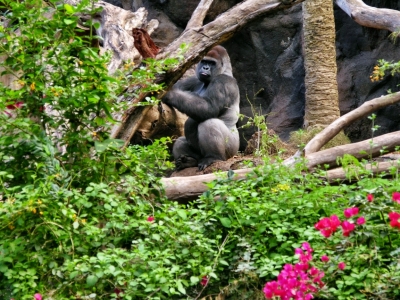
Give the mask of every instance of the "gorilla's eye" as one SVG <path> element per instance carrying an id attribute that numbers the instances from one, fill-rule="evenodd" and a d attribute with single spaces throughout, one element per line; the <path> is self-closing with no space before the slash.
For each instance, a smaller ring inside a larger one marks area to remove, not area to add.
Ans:
<path id="1" fill-rule="evenodd" d="M 212 66 L 215 66 L 216 64 L 216 62 L 211 60 L 202 60 L 201 62 L 204 64 Z"/>

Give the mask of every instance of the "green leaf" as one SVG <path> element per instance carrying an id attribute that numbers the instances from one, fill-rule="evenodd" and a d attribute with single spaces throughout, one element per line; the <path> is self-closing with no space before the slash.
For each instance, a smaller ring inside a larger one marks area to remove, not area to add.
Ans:
<path id="1" fill-rule="evenodd" d="M 75 10 L 74 7 L 68 4 L 64 4 L 64 9 L 65 9 L 67 13 L 72 14 L 76 11 Z"/>
<path id="2" fill-rule="evenodd" d="M 177 282 L 177 287 L 180 293 L 185 294 L 186 294 L 186 291 L 182 284 L 182 283 L 179 279 Z"/>
<path id="3" fill-rule="evenodd" d="M 177 211 L 178 215 L 184 220 L 188 219 L 187 218 L 187 215 L 185 210 L 180 209 L 180 210 Z"/>
<path id="4" fill-rule="evenodd" d="M 197 285 L 195 284 L 199 283 L 200 280 L 199 277 L 195 276 L 191 276 L 190 279 L 190 280 L 193 285 Z"/>
<path id="5" fill-rule="evenodd" d="M 229 218 L 219 218 L 220 221 L 223 226 L 229 228 L 231 227 L 231 222 Z"/>
<path id="6" fill-rule="evenodd" d="M 219 263 L 224 265 L 229 266 L 229 263 L 226 261 L 221 259 L 220 261 L 219 259 Z"/>
<path id="7" fill-rule="evenodd" d="M 97 277 L 93 275 L 89 275 L 86 280 L 86 283 L 88 287 L 92 287 L 93 286 L 97 283 L 98 279 Z"/>
<path id="8" fill-rule="evenodd" d="M 79 273 L 78 271 L 74 271 L 70 273 L 69 278 L 72 279 L 76 277 Z"/>
<path id="9" fill-rule="evenodd" d="M 76 21 L 72 19 L 67 19 L 67 18 L 63 20 L 66 25 L 70 25 Z"/>
<path id="10" fill-rule="evenodd" d="M 74 229 L 78 229 L 79 228 L 79 224 L 78 221 L 74 221 L 73 226 Z"/>

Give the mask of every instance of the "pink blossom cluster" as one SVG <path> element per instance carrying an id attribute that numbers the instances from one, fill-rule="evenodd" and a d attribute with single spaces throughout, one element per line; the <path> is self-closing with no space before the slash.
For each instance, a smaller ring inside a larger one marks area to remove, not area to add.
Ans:
<path id="1" fill-rule="evenodd" d="M 327 238 L 331 236 L 337 229 L 340 225 L 342 228 L 343 236 L 349 236 L 351 232 L 355 230 L 356 227 L 355 224 L 349 221 L 345 220 L 342 223 L 337 215 L 333 215 L 330 217 L 326 217 L 317 222 L 314 226 L 316 229 L 320 231 L 323 236 Z M 345 209 L 343 213 L 344 213 L 345 218 L 349 219 L 355 216 L 359 213 L 359 207 L 351 207 Z M 362 225 L 366 223 L 365 217 L 361 216 L 356 221 L 356 225 Z"/>
<path id="2" fill-rule="evenodd" d="M 42 295 L 40 293 L 36 293 L 35 295 L 34 293 L 34 299 L 37 300 L 42 300 Z"/>
<path id="3" fill-rule="evenodd" d="M 299 261 L 296 265 L 286 264 L 278 276 L 276 281 L 267 282 L 263 290 L 266 298 L 271 299 L 277 297 L 283 300 L 288 300 L 292 299 L 297 300 L 309 300 L 313 298 L 313 296 L 324 284 L 321 280 L 325 273 L 312 266 L 308 263 L 312 260 L 312 249 L 308 243 L 303 243 L 301 248 L 297 248 L 294 253 L 299 256 Z"/>
<path id="4" fill-rule="evenodd" d="M 392 195 L 392 200 L 400 204 L 400 192 L 394 192 Z"/>
<path id="5" fill-rule="evenodd" d="M 389 215 L 390 223 L 390 224 L 392 227 L 396 227 L 400 229 L 400 213 L 396 212 L 391 212 L 387 215 Z"/>
<path id="6" fill-rule="evenodd" d="M 317 222 L 314 226 L 316 229 L 320 231 L 323 236 L 327 238 L 331 236 L 337 229 L 340 225 L 341 224 L 340 219 L 335 215 L 330 216 L 332 217 L 326 217 Z"/>

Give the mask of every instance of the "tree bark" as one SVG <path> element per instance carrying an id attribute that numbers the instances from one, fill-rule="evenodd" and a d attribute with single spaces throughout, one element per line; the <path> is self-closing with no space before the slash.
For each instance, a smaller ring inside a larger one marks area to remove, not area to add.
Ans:
<path id="1" fill-rule="evenodd" d="M 187 30 L 191 28 L 201 27 L 203 24 L 204 19 L 210 7 L 213 2 L 213 0 L 201 0 L 197 7 L 193 13 L 186 27 L 186 31 Z"/>
<path id="2" fill-rule="evenodd" d="M 218 176 L 214 174 L 205 174 L 207 175 L 202 175 L 186 177 L 182 177 L 162 178 L 161 181 L 164 187 L 166 197 L 170 200 L 175 200 L 181 202 L 186 202 L 195 199 L 208 189 L 206 183 L 221 178 L 221 175 Z M 396 161 L 373 163 L 365 165 L 363 169 L 369 171 L 373 174 L 378 174 L 390 170 L 391 168 L 400 169 L 400 163 L 397 159 Z M 324 177 L 328 183 L 333 183 L 338 181 L 351 180 L 347 172 L 342 168 L 326 171 Z M 239 180 L 248 177 L 256 177 L 252 168 L 248 168 L 234 171 L 235 175 L 232 180 Z M 358 174 L 361 173 L 362 170 L 358 170 Z M 357 174 L 355 170 L 353 177 Z"/>
<path id="3" fill-rule="evenodd" d="M 394 32 L 400 30 L 400 11 L 393 10 L 389 9 L 377 8 L 369 6 L 364 3 L 360 0 L 336 0 L 336 4 L 347 14 L 355 21 L 359 24 L 363 26 L 387 30 Z"/>
<path id="4" fill-rule="evenodd" d="M 305 75 L 305 106 L 304 127 L 325 127 L 331 123 L 340 116 L 338 96 L 337 79 L 336 51 L 335 40 L 335 26 L 333 14 L 333 5 L 331 1 L 323 0 L 307 0 L 303 2 L 303 31 L 304 39 L 303 44 Z"/>
<path id="5" fill-rule="evenodd" d="M 379 109 L 395 103 L 400 102 L 400 92 L 399 92 L 373 99 L 365 102 L 359 107 L 337 119 L 322 131 L 318 134 L 307 144 L 303 150 L 306 156 L 319 150 L 329 141 L 344 128 L 353 122 Z"/>
<path id="6" fill-rule="evenodd" d="M 400 102 L 400 92 L 396 92 L 398 93 L 391 94 L 377 98 L 364 102 L 361 106 L 354 110 L 344 115 L 336 120 L 324 129 L 308 142 L 304 149 L 299 151 L 291 157 L 285 160 L 284 163 L 286 165 L 291 165 L 295 164 L 298 159 L 303 156 L 307 156 L 306 157 L 312 153 L 319 151 L 322 147 L 334 137 L 344 128 L 348 125 L 357 120 L 379 109 L 395 103 Z"/>
<path id="7" fill-rule="evenodd" d="M 396 131 L 388 134 L 383 135 L 367 140 L 359 142 L 335 147 L 306 155 L 306 166 L 310 169 L 316 166 L 321 166 L 328 165 L 329 167 L 338 166 L 337 159 L 342 157 L 346 154 L 352 155 L 358 159 L 367 158 L 371 158 L 379 156 L 389 152 L 393 152 L 400 144 L 400 131 Z"/>

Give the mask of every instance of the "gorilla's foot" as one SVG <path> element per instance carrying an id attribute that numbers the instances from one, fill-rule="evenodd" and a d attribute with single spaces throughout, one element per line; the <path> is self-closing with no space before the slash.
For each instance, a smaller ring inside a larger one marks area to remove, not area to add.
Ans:
<path id="1" fill-rule="evenodd" d="M 203 158 L 199 161 L 198 168 L 201 172 L 203 170 L 214 162 L 222 160 L 223 159 L 209 158 Z"/>
<path id="2" fill-rule="evenodd" d="M 175 161 L 176 170 L 178 170 L 178 171 L 186 168 L 193 167 L 197 166 L 198 163 L 196 159 L 192 157 L 184 155 L 180 155 Z"/>

